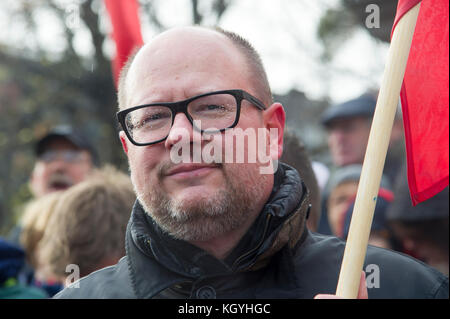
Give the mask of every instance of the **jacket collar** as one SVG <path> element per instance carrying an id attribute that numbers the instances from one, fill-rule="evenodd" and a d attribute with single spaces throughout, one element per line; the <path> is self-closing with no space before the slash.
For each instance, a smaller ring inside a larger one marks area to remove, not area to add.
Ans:
<path id="1" fill-rule="evenodd" d="M 305 230 L 305 221 L 309 206 L 309 195 L 296 170 L 284 164 L 280 163 L 275 177 L 273 190 L 271 196 L 253 225 L 227 258 L 222 261 L 217 259 L 203 250 L 184 241 L 177 240 L 165 233 L 161 229 L 143 209 L 139 202 L 135 203 L 127 229 L 126 242 L 126 247 L 132 283 L 136 295 L 140 298 L 151 298 L 160 291 L 175 284 L 204 277 L 217 276 L 258 269 L 265 266 L 269 262 L 270 257 L 286 245 L 291 249 L 298 244 Z"/>

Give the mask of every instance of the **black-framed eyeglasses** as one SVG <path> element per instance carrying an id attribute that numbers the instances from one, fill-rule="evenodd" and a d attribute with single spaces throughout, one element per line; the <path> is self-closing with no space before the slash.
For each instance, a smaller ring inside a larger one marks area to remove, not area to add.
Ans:
<path id="1" fill-rule="evenodd" d="M 212 92 L 195 96 L 185 100 L 176 102 L 164 102 L 141 105 L 129 108 L 118 112 L 117 117 L 119 123 L 127 136 L 132 143 L 139 146 L 149 145 L 161 142 L 165 140 L 169 134 L 175 119 L 175 115 L 181 112 L 186 116 L 195 129 L 204 132 L 212 133 L 219 132 L 235 127 L 239 121 L 241 105 L 242 100 L 247 100 L 260 110 L 265 110 L 266 108 L 262 102 L 250 94 L 242 90 L 236 89 L 232 90 L 225 90 Z M 200 128 L 195 124 L 200 123 Z"/>

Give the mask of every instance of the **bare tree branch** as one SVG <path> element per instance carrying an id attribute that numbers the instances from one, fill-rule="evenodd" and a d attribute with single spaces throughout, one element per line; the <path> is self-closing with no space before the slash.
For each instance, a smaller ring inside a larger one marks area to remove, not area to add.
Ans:
<path id="1" fill-rule="evenodd" d="M 79 57 L 74 48 L 73 43 L 74 34 L 72 30 L 69 28 L 65 22 L 66 11 L 61 8 L 54 3 L 53 1 L 49 1 L 48 6 L 56 12 L 58 17 L 60 17 L 64 26 L 64 31 L 66 36 L 66 40 L 67 46 L 66 53 L 72 60 L 75 63 L 79 66 L 81 66 L 81 63 Z"/>
<path id="2" fill-rule="evenodd" d="M 202 19 L 203 21 L 203 17 L 200 13 L 198 9 L 198 0 L 191 0 L 192 13 L 193 17 L 193 23 L 196 24 L 201 24 Z"/>
<path id="3" fill-rule="evenodd" d="M 227 0 L 215 0 L 213 4 L 213 9 L 216 13 L 217 17 L 217 21 L 219 21 L 226 10 L 231 1 Z"/>
<path id="4" fill-rule="evenodd" d="M 94 58 L 98 68 L 101 70 L 105 69 L 109 63 L 108 59 L 104 56 L 103 51 L 103 43 L 105 39 L 105 35 L 100 32 L 98 23 L 99 19 L 98 14 L 92 10 L 92 4 L 93 0 L 88 0 L 81 4 L 81 17 L 88 28 L 91 34 L 94 48 L 95 52 Z"/>
<path id="5" fill-rule="evenodd" d="M 141 6 L 147 14 L 150 20 L 150 21 L 157 29 L 160 32 L 168 28 L 162 23 L 157 14 L 155 9 L 154 2 L 152 1 L 147 1 L 145 2 L 140 2 Z"/>

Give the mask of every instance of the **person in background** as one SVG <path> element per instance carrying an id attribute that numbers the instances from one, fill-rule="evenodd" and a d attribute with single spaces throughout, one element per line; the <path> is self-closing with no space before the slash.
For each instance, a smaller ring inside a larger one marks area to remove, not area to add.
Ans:
<path id="1" fill-rule="evenodd" d="M 31 201 L 26 205 L 20 225 L 22 230 L 20 237 L 20 243 L 25 252 L 26 261 L 32 270 L 32 277 L 21 281 L 26 282 L 30 282 L 34 285 L 45 290 L 49 296 L 52 296 L 62 289 L 63 287 L 58 281 L 51 277 L 45 276 L 38 271 L 37 252 L 37 247 L 44 234 L 46 228 L 47 228 L 49 219 L 55 210 L 56 203 L 64 191 L 56 191 L 37 198 Z"/>
<path id="2" fill-rule="evenodd" d="M 353 164 L 337 169 L 330 181 L 326 190 L 328 221 L 334 235 L 343 239 L 347 238 L 359 182 L 362 166 L 358 164 Z M 388 179 L 383 175 L 382 178 L 374 214 L 369 240 L 369 244 L 380 247 L 392 249 L 391 234 L 386 221 L 386 210 L 389 205 L 394 199 L 394 195 Z"/>
<path id="3" fill-rule="evenodd" d="M 90 177 L 62 193 L 48 222 L 42 240 L 38 243 L 37 254 L 37 272 L 42 274 L 47 278 L 53 278 L 65 285 L 67 276 L 71 273 L 67 270 L 67 265 L 76 265 L 79 269 L 79 275 L 83 277 L 96 270 L 116 263 L 125 253 L 125 247 L 124 240 L 126 227 L 133 204 L 136 198 L 129 176 L 110 166 L 106 166 L 100 170 L 93 172 Z"/>
<path id="4" fill-rule="evenodd" d="M 22 231 L 20 239 L 20 242 L 26 253 L 26 258 L 28 263 L 33 266 L 36 266 L 36 261 L 35 250 L 40 240 L 41 240 L 48 223 L 49 218 L 54 211 L 55 204 L 61 195 L 63 191 L 57 191 L 40 197 L 27 203 L 21 222 Z"/>
<path id="5" fill-rule="evenodd" d="M 25 259 L 26 257 L 24 250 L 19 246 L 0 236 L 0 299 L 37 299 L 48 298 L 49 296 L 44 290 L 22 281 L 20 275 L 26 263 Z"/>
<path id="6" fill-rule="evenodd" d="M 52 192 L 64 190 L 85 179 L 99 163 L 98 156 L 88 139 L 79 131 L 67 125 L 59 125 L 51 129 L 43 136 L 39 139 L 35 145 L 35 150 L 36 160 L 32 171 L 30 175 L 29 186 L 34 199 L 37 199 Z M 21 229 L 20 224 L 13 228 L 7 238 L 12 242 L 20 245 L 20 239 Z"/>
<path id="7" fill-rule="evenodd" d="M 337 169 L 351 165 L 362 165 L 363 163 L 368 141 L 372 121 L 376 105 L 376 92 L 368 92 L 358 97 L 338 104 L 330 106 L 322 115 L 321 120 L 322 124 L 328 132 L 328 136 L 327 140 L 332 163 L 330 170 L 330 180 Z M 402 122 L 400 108 L 398 108 L 395 118 L 391 134 L 389 148 L 386 159 L 383 174 L 392 185 L 395 180 L 405 156 Z M 325 216 L 329 215 L 326 211 L 328 198 L 322 198 L 323 209 L 322 214 L 323 218 L 319 221 L 319 232 L 326 234 L 332 234 L 331 229 Z M 329 193 L 324 192 L 325 196 Z"/>
<path id="8" fill-rule="evenodd" d="M 41 299 L 49 297 L 45 291 L 36 287 L 19 282 L 18 276 L 25 262 L 25 252 L 18 246 L 13 244 L 2 238 L 0 238 L 0 299 Z"/>
<path id="9" fill-rule="evenodd" d="M 98 163 L 98 157 L 96 152 L 87 138 L 83 136 L 81 132 L 69 126 L 56 126 L 37 142 L 35 150 L 36 160 L 30 179 L 30 188 L 33 194 L 36 198 L 55 191 L 64 190 L 84 180 Z"/>
<path id="10" fill-rule="evenodd" d="M 232 32 L 195 26 L 174 28 L 157 35 L 134 55 L 121 73 L 118 86 L 119 111 L 117 115 L 122 129 L 119 136 L 129 163 L 131 178 L 137 197 L 126 232 L 126 255 L 115 265 L 93 272 L 79 281 L 75 290 L 72 284 L 57 294 L 55 298 L 171 298 L 216 299 L 311 298 L 335 293 L 345 242 L 337 238 L 312 232 L 306 226 L 305 219 L 310 206 L 309 191 L 295 169 L 281 162 L 275 165 L 282 155 L 285 118 L 283 106 L 273 100 L 267 77 L 259 55 L 247 40 Z M 358 297 L 375 298 L 448 298 L 448 277 L 410 257 L 369 245 L 364 263 L 379 266 L 382 285 L 373 289 L 364 289 L 366 283 L 361 273 Z M 236 154 L 246 156 L 246 161 L 223 161 L 220 155 L 213 161 L 194 162 L 189 150 L 197 148 L 203 151 L 216 151 L 223 155 L 230 149 Z M 263 133 L 257 143 L 247 143 L 247 148 L 238 146 L 234 141 L 246 132 Z M 269 152 L 269 160 L 249 161 L 251 147 L 258 154 Z M 186 162 L 174 161 L 180 152 L 187 158 Z"/>
<path id="11" fill-rule="evenodd" d="M 333 165 L 336 167 L 342 167 L 354 164 L 363 164 L 365 153 L 370 132 L 371 124 L 376 105 L 376 95 L 372 92 L 368 92 L 354 99 L 330 107 L 322 114 L 321 121 L 328 133 L 328 145 Z M 384 173 L 391 183 L 393 184 L 404 158 L 403 127 L 399 108 L 398 108 L 391 133 L 389 149 L 384 169 Z"/>
<path id="12" fill-rule="evenodd" d="M 29 187 L 33 196 L 33 200 L 37 200 L 43 196 L 58 191 L 65 190 L 87 178 L 94 168 L 99 165 L 98 154 L 90 142 L 80 130 L 68 125 L 59 125 L 52 128 L 36 142 L 34 150 L 35 151 L 36 159 L 29 181 Z M 34 281 L 34 270 L 27 261 L 18 278 L 25 284 L 32 284 Z M 21 245 L 20 239 L 22 231 L 21 226 L 22 222 L 20 218 L 18 223 L 8 234 L 7 239 L 11 242 L 17 245 Z M 53 291 L 52 284 L 48 288 Z M 33 250 L 27 249 L 27 253 Z M 55 289 L 59 290 L 59 284 Z M 28 227 L 32 227 L 28 222 Z"/>
<path id="13" fill-rule="evenodd" d="M 353 164 L 362 164 L 364 157 L 370 131 L 371 121 L 375 110 L 376 98 L 370 94 L 364 94 L 364 95 L 346 102 L 329 107 L 323 114 L 321 120 L 328 133 L 328 145 L 333 165 L 337 167 L 341 167 Z"/>
<path id="14" fill-rule="evenodd" d="M 282 155 L 280 161 L 293 167 L 298 171 L 300 176 L 304 180 L 306 187 L 310 190 L 311 206 L 306 222 L 309 229 L 313 231 L 317 231 L 321 210 L 321 192 L 308 153 L 302 141 L 292 133 L 288 131 L 284 136 L 284 150 Z"/>
<path id="15" fill-rule="evenodd" d="M 395 199 L 388 209 L 386 217 L 395 237 L 400 241 L 404 252 L 421 260 L 440 271 L 448 276 L 449 272 L 449 188 L 448 186 L 432 198 L 413 206 L 406 177 L 406 163 L 402 169 L 403 173 L 399 177 L 394 187 Z"/>

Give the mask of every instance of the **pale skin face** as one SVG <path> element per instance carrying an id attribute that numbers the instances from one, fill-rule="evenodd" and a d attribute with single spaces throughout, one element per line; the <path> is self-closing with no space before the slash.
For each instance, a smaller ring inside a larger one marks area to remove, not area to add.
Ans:
<path id="1" fill-rule="evenodd" d="M 349 206 L 349 201 L 354 198 L 357 192 L 358 185 L 358 181 L 348 181 L 340 184 L 333 189 L 329 197 L 327 204 L 328 219 L 332 231 L 334 235 L 341 236 L 340 231 L 342 228 L 343 223 L 344 215 Z"/>
<path id="2" fill-rule="evenodd" d="M 340 184 L 333 189 L 329 197 L 327 204 L 328 221 L 333 234 L 339 237 L 342 237 L 343 225 L 346 213 L 352 200 L 354 200 L 358 189 L 358 181 L 348 181 Z M 379 247 L 390 248 L 389 242 L 383 234 L 382 232 L 372 231 L 370 232 L 368 244 Z"/>
<path id="3" fill-rule="evenodd" d="M 224 163 L 220 165 L 190 164 L 174 164 L 170 158 L 170 151 L 180 140 L 177 130 L 181 129 L 189 131 L 190 143 L 194 143 L 192 126 L 184 114 L 180 113 L 175 116 L 173 126 L 166 140 L 157 144 L 145 146 L 134 146 L 122 131 L 119 136 L 129 162 L 132 179 L 139 199 L 151 209 L 158 205 L 162 196 L 188 212 L 174 214 L 178 218 L 189 218 L 189 208 L 204 205 L 218 206 L 229 203 L 221 195 L 230 193 L 234 196 L 243 196 L 247 193 L 254 195 L 249 210 L 231 218 L 238 219 L 232 226 L 223 228 L 215 224 L 216 219 L 225 222 L 219 215 L 228 215 L 224 213 L 199 214 L 192 224 L 192 232 L 197 228 L 195 223 L 202 223 L 204 219 L 209 223 L 204 229 L 212 229 L 201 237 L 186 240 L 207 251 L 219 259 L 224 258 L 232 250 L 254 221 L 270 195 L 273 185 L 273 175 L 262 175 L 259 171 L 260 163 Z M 162 34 L 141 49 L 130 68 L 126 82 L 126 108 L 156 102 L 170 102 L 183 100 L 199 94 L 228 89 L 242 89 L 257 97 L 258 93 L 253 89 L 245 68 L 245 61 L 242 55 L 226 37 L 214 31 L 191 27 L 171 30 Z M 273 160 L 280 158 L 282 150 L 282 139 L 285 116 L 283 108 L 279 103 L 271 104 L 263 113 L 248 102 L 243 102 L 238 127 L 243 129 L 252 128 L 278 128 L 278 138 L 273 142 L 278 146 L 272 149 L 270 155 Z M 215 141 L 209 140 L 202 143 L 202 147 Z"/>
<path id="4" fill-rule="evenodd" d="M 368 119 L 364 117 L 353 117 L 349 118 L 336 119 L 330 124 L 328 130 L 328 144 L 333 162 L 337 166 L 343 166 L 353 164 L 362 164 L 363 162 L 369 136 L 370 130 L 370 123 Z"/>
<path id="5" fill-rule="evenodd" d="M 54 160 L 47 162 L 38 159 L 31 175 L 30 183 L 30 187 L 35 197 L 40 197 L 52 192 L 66 189 L 84 180 L 92 170 L 93 166 L 91 157 L 88 151 L 79 149 L 70 142 L 63 138 L 56 138 L 51 141 L 45 149 L 60 152 L 71 151 L 75 151 L 79 152 L 74 161 L 68 161 L 64 160 L 63 156 L 59 156 Z"/>
<path id="6" fill-rule="evenodd" d="M 127 95 L 125 108 L 157 101 L 178 101 L 202 93 L 225 89 L 242 89 L 258 97 L 257 93 L 253 90 L 244 68 L 245 64 L 240 54 L 224 36 L 204 29 L 184 28 L 166 32 L 144 47 L 136 57 L 129 71 L 127 81 Z M 259 164 L 223 164 L 222 168 L 204 168 L 185 171 L 184 175 L 174 176 L 163 174 L 158 175 L 158 169 L 163 169 L 165 163 L 171 169 L 169 151 L 177 141 L 175 134 L 170 134 L 166 141 L 157 144 L 141 147 L 133 145 L 121 131 L 120 136 L 124 150 L 128 157 L 132 179 L 138 196 L 151 195 L 144 192 L 162 191 L 169 197 L 181 201 L 181 205 L 189 206 L 193 202 L 204 202 L 210 195 L 214 198 L 224 190 L 224 184 L 244 187 L 243 192 L 257 191 L 252 199 L 255 204 L 252 209 L 246 212 L 248 216 L 236 227 L 224 233 L 220 233 L 202 241 L 191 241 L 191 243 L 205 250 L 219 259 L 224 259 L 236 245 L 256 218 L 269 196 L 273 186 L 273 175 L 260 175 Z M 285 114 L 282 106 L 278 103 L 273 103 L 263 113 L 252 107 L 244 106 L 238 126 L 243 129 L 261 127 L 267 129 L 278 128 L 278 138 L 272 142 L 278 146 L 270 149 L 272 160 L 280 158 L 282 151 L 282 143 Z M 172 131 L 178 127 L 190 130 L 192 137 L 192 127 L 183 114 L 177 114 Z M 362 277 L 359 298 L 367 298 L 367 291 L 363 273 Z M 319 298 L 334 298 L 329 296 L 319 295 Z"/>

